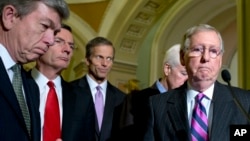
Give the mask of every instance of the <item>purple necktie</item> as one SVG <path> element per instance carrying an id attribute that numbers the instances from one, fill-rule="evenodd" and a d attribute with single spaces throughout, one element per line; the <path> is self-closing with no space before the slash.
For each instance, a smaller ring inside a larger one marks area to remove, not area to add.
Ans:
<path id="1" fill-rule="evenodd" d="M 192 141 L 208 141 L 208 121 L 205 107 L 203 105 L 201 102 L 205 95 L 201 93 L 199 93 L 196 97 L 195 99 L 196 103 L 193 112 L 191 124 L 191 133 Z"/>
<path id="2" fill-rule="evenodd" d="M 101 91 L 101 87 L 99 86 L 97 86 L 96 89 L 97 89 L 97 93 L 95 95 L 95 108 L 98 121 L 99 131 L 101 128 L 103 118 L 104 108 L 103 95 Z"/>

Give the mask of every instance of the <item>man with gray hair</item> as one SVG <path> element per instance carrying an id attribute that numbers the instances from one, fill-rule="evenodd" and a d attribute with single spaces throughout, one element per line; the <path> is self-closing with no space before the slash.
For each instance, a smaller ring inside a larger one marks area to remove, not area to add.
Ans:
<path id="1" fill-rule="evenodd" d="M 54 35 L 61 29 L 61 21 L 69 17 L 69 10 L 65 1 L 63 0 L 1 0 L 0 5 L 1 16 L 0 25 L 0 91 L 0 141 L 40 141 L 40 127 L 39 104 L 39 90 L 31 76 L 30 73 L 25 72 L 21 65 L 35 60 L 45 53 L 52 44 L 54 44 Z"/>
<path id="2" fill-rule="evenodd" d="M 168 140 L 175 141 L 230 141 L 230 125 L 240 125 L 249 124 L 248 120 L 241 111 L 234 101 L 234 97 L 230 94 L 232 89 L 235 93 L 235 96 L 243 106 L 243 108 L 247 110 L 249 115 L 250 103 L 250 95 L 249 91 L 233 87 L 231 88 L 216 81 L 221 69 L 224 49 L 223 40 L 218 30 L 211 26 L 206 24 L 200 24 L 192 27 L 187 30 L 184 36 L 180 54 L 181 62 L 186 67 L 188 78 L 186 82 L 181 86 L 175 89 L 169 91 L 161 95 L 156 95 L 149 98 L 147 110 L 147 123 L 146 132 L 144 137 L 144 141 L 164 141 Z"/>
<path id="3" fill-rule="evenodd" d="M 131 112 L 133 116 L 134 126 L 133 124 L 135 131 L 131 134 L 135 134 L 136 135 L 126 136 L 127 137 L 132 137 L 132 139 L 140 140 L 141 140 L 142 135 L 145 125 L 145 106 L 146 102 L 150 96 L 162 93 L 180 86 L 181 85 L 186 81 L 188 77 L 186 71 L 185 67 L 181 65 L 179 53 L 180 53 L 180 44 L 175 44 L 167 50 L 164 57 L 162 69 L 163 71 L 163 76 L 157 80 L 156 81 L 152 86 L 144 89 L 138 92 L 133 94 L 131 103 L 132 105 Z M 128 131 L 132 133 L 132 130 Z"/>

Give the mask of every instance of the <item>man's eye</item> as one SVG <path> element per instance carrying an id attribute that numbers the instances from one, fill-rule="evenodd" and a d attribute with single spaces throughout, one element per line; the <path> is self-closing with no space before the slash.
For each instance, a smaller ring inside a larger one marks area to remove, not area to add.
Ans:
<path id="1" fill-rule="evenodd" d="M 96 59 L 101 59 L 101 57 L 100 56 L 96 56 Z"/>
<path id="2" fill-rule="evenodd" d="M 107 59 L 108 61 L 112 61 L 114 59 L 112 57 L 108 57 Z"/>
<path id="3" fill-rule="evenodd" d="M 55 40 L 56 43 L 60 43 L 62 41 L 58 40 Z"/>
<path id="4" fill-rule="evenodd" d="M 215 49 L 210 49 L 210 52 L 213 53 L 217 54 L 219 52 Z"/>
<path id="5" fill-rule="evenodd" d="M 187 72 L 181 72 L 182 75 L 185 76 L 187 75 Z"/>
<path id="6" fill-rule="evenodd" d="M 42 30 L 44 31 L 48 29 L 50 27 L 46 24 L 41 24 L 42 26 Z"/>
<path id="7" fill-rule="evenodd" d="M 202 50 L 203 49 L 196 47 L 198 48 L 193 48 L 192 51 L 195 52 L 201 52 Z"/>

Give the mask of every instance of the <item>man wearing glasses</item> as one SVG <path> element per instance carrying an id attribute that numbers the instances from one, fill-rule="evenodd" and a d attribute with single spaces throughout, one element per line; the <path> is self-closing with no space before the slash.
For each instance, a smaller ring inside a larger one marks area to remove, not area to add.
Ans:
<path id="1" fill-rule="evenodd" d="M 56 139 L 61 139 L 64 141 L 79 140 L 90 141 L 94 140 L 94 121 L 95 115 L 94 110 L 93 112 L 94 107 L 92 103 L 91 97 L 89 97 L 89 104 L 85 103 L 77 103 L 76 100 L 77 96 L 73 93 L 69 83 L 64 80 L 60 75 L 63 70 L 67 68 L 69 64 L 75 48 L 73 37 L 71 32 L 71 28 L 67 25 L 63 24 L 61 30 L 57 33 L 55 37 L 55 41 L 53 45 L 49 47 L 48 51 L 36 61 L 36 67 L 32 71 L 32 75 L 36 82 L 39 87 L 40 93 L 40 105 L 39 107 L 41 123 L 41 141 L 56 141 Z M 82 112 L 76 113 L 77 110 L 81 110 Z M 77 104 L 81 104 L 81 106 L 77 107 Z"/>
<path id="2" fill-rule="evenodd" d="M 200 24 L 187 30 L 183 40 L 180 56 L 182 65 L 185 65 L 188 75 L 188 79 L 185 84 L 175 89 L 169 91 L 165 94 L 153 96 L 150 99 L 148 105 L 148 110 L 147 131 L 144 137 L 144 141 L 151 141 L 155 140 L 160 141 L 170 140 L 181 141 L 226 141 L 230 140 L 230 125 L 236 124 L 247 124 L 248 120 L 242 113 L 233 100 L 233 98 L 230 93 L 230 88 L 216 81 L 220 71 L 222 63 L 222 58 L 224 50 L 223 42 L 220 33 L 215 28 L 205 24 Z M 232 88 L 240 102 L 248 112 L 250 108 L 250 92 L 237 88 Z"/>

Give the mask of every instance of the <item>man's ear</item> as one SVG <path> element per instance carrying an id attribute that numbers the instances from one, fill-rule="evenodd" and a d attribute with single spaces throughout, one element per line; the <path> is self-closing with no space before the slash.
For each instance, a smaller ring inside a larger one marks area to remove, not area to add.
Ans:
<path id="1" fill-rule="evenodd" d="M 182 50 L 180 50 L 180 61 L 183 66 L 185 66 L 184 55 L 185 57 L 185 52 Z"/>
<path id="2" fill-rule="evenodd" d="M 167 63 L 165 63 L 164 66 L 163 71 L 164 69 L 164 75 L 167 76 L 168 76 L 171 70 L 170 68 L 172 67 Z"/>
<path id="3" fill-rule="evenodd" d="M 18 17 L 17 16 L 17 11 L 15 7 L 11 5 L 7 5 L 3 8 L 2 13 L 2 20 L 3 28 L 7 30 L 9 30 L 15 25 L 15 21 Z"/>
<path id="4" fill-rule="evenodd" d="M 88 61 L 91 61 L 87 58 L 84 59 L 86 60 L 84 60 L 86 65 L 89 66 L 90 62 Z"/>

